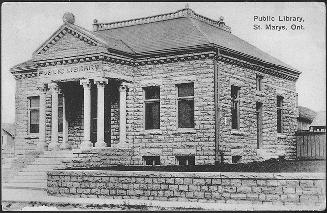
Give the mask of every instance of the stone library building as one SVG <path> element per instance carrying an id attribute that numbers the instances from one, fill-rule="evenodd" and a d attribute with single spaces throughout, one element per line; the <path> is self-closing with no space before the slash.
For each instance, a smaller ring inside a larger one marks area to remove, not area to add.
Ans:
<path id="1" fill-rule="evenodd" d="M 63 24 L 32 54 L 31 59 L 15 66 L 10 69 L 16 80 L 15 110 L 15 151 L 22 154 L 30 151 L 55 152 L 62 150 L 78 154 L 73 162 L 90 166 L 127 165 L 212 165 L 216 163 L 244 163 L 280 157 L 292 160 L 296 154 L 296 139 L 294 134 L 297 129 L 297 118 L 298 114 L 296 84 L 300 72 L 234 35 L 230 27 L 225 24 L 223 16 L 218 21 L 203 16 L 186 7 L 175 12 L 147 17 L 106 23 L 94 19 L 92 31 L 78 26 L 72 13 L 64 13 Z"/>

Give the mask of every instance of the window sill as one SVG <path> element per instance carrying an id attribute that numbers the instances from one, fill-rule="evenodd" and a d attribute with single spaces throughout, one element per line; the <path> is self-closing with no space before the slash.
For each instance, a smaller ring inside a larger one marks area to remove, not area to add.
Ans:
<path id="1" fill-rule="evenodd" d="M 32 134 L 28 134 L 25 138 L 26 139 L 39 139 L 39 133 L 30 133 Z"/>
<path id="2" fill-rule="evenodd" d="M 277 133 L 277 138 L 281 139 L 285 139 L 286 137 L 286 135 L 281 133 Z"/>
<path id="3" fill-rule="evenodd" d="M 235 135 L 244 136 L 246 133 L 239 130 L 232 129 L 231 132 L 232 135 Z"/>
<path id="4" fill-rule="evenodd" d="M 162 135 L 162 130 L 158 129 L 151 129 L 149 130 L 143 130 L 141 133 L 141 135 Z"/>
<path id="5" fill-rule="evenodd" d="M 175 134 L 182 134 L 186 133 L 195 134 L 196 132 L 197 131 L 193 128 L 179 128 L 175 130 L 176 131 L 172 133 Z"/>
<path id="6" fill-rule="evenodd" d="M 264 96 L 265 95 L 264 91 L 261 90 L 261 91 L 256 90 L 256 95 L 259 96 Z"/>

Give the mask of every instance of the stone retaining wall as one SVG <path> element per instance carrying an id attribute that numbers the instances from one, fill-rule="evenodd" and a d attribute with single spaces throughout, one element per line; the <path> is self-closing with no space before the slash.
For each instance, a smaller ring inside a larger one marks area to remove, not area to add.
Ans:
<path id="1" fill-rule="evenodd" d="M 316 207 L 325 205 L 325 174 L 321 173 L 228 173 L 224 172 L 220 173 L 199 172 L 195 173 L 187 172 L 183 173 L 173 172 L 126 171 L 74 170 L 60 170 L 48 172 L 48 194 L 56 196 L 81 197 L 116 198 L 121 199 L 135 199 L 158 200 L 227 203 L 240 203 L 255 204 L 266 203 L 280 205 L 312 205 Z"/>

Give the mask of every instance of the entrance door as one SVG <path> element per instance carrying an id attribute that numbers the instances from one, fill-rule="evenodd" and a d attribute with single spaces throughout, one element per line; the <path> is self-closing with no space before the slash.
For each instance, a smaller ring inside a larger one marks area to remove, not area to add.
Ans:
<path id="1" fill-rule="evenodd" d="M 104 132 L 105 142 L 106 142 L 108 147 L 111 147 L 111 105 L 112 95 L 111 93 L 113 92 L 111 84 L 105 86 L 105 89 L 104 94 L 105 92 L 104 103 L 105 108 L 104 111 Z"/>
<path id="2" fill-rule="evenodd" d="M 262 143 L 262 103 L 258 102 L 256 104 L 256 110 L 257 126 L 257 148 L 259 149 L 261 147 Z"/>
<path id="3" fill-rule="evenodd" d="M 111 92 L 110 88 L 107 84 L 105 88 L 104 101 L 104 108 L 105 106 L 104 113 L 104 134 L 105 138 L 104 139 L 107 144 L 108 147 L 112 146 L 111 145 L 111 99 L 110 92 Z M 97 88 L 95 84 L 93 84 L 91 88 L 91 134 L 90 138 L 93 145 L 97 142 Z"/>
<path id="4" fill-rule="evenodd" d="M 96 85 L 92 84 L 91 91 L 91 133 L 90 138 L 93 145 L 94 146 L 97 141 L 97 89 Z"/>

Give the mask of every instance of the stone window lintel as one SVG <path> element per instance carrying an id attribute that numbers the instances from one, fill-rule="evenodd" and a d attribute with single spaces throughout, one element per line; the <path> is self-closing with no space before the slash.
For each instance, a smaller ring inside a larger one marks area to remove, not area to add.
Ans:
<path id="1" fill-rule="evenodd" d="M 281 133 L 277 133 L 277 138 L 281 139 L 285 139 L 286 137 L 286 135 Z"/>
<path id="2" fill-rule="evenodd" d="M 178 128 L 172 133 L 176 135 L 177 134 L 182 134 L 186 133 L 195 134 L 196 132 L 197 131 L 193 128 Z"/>
<path id="3" fill-rule="evenodd" d="M 144 130 L 139 134 L 144 135 L 162 135 L 162 130 L 158 129 L 147 129 L 145 130 Z"/>
<path id="4" fill-rule="evenodd" d="M 243 81 L 237 79 L 231 78 L 230 79 L 230 85 L 236 86 L 239 87 L 244 87 L 244 85 L 245 85 Z"/>

